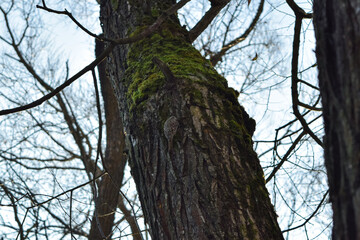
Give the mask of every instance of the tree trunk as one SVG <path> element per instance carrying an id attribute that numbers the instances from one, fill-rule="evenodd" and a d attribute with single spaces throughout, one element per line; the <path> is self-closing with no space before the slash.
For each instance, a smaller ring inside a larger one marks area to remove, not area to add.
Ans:
<path id="1" fill-rule="evenodd" d="M 324 139 L 325 147 L 325 163 L 327 168 L 330 191 L 330 198 L 333 210 L 333 239 L 360 239 L 360 0 L 341 1 L 335 0 L 316 0 L 314 4 L 314 21 L 317 44 L 317 55 L 319 71 L 319 81 L 324 111 L 325 135 Z"/>
<path id="2" fill-rule="evenodd" d="M 129 146 L 131 171 L 136 183 L 145 218 L 150 227 L 150 233 L 153 239 L 283 239 L 264 181 L 263 173 L 256 154 L 253 150 L 251 136 L 255 127 L 255 123 L 238 103 L 236 91 L 227 87 L 227 81 L 215 71 L 209 61 L 205 60 L 188 42 L 188 32 L 180 26 L 175 14 L 154 34 L 131 45 L 117 47 L 109 58 L 109 72 L 123 116 Z M 120 1 L 101 1 L 101 20 L 106 38 L 116 38 L 136 34 L 154 21 L 158 15 L 176 1 Z"/>
<path id="3" fill-rule="evenodd" d="M 89 239 L 95 239 L 93 240 L 103 239 L 103 236 L 111 238 L 114 221 L 115 212 L 118 204 L 119 196 L 119 191 L 121 187 L 124 174 L 124 170 L 126 163 L 126 159 L 123 155 L 125 140 L 123 130 L 123 126 L 113 89 L 105 71 L 105 63 L 103 62 L 98 66 L 99 76 L 101 87 L 101 92 L 103 97 L 106 123 L 106 146 L 104 163 L 108 174 L 103 177 L 98 187 L 98 195 L 96 201 L 96 207 L 94 211 L 89 237 Z M 96 55 L 98 56 L 104 49 L 103 43 L 96 41 Z M 135 237 L 134 239 L 140 239 Z"/>

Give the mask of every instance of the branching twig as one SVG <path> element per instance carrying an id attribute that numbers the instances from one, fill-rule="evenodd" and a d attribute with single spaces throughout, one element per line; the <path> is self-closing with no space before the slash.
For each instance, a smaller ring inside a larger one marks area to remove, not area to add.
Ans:
<path id="1" fill-rule="evenodd" d="M 301 18 L 312 18 L 312 13 L 307 13 L 294 2 L 294 0 L 286 0 L 286 1 L 290 8 L 294 11 L 295 15 L 300 17 Z"/>
<path id="2" fill-rule="evenodd" d="M 94 68 L 94 67 L 106 58 L 110 52 L 114 49 L 115 45 L 116 44 L 110 44 L 101 55 L 88 65 L 69 79 L 65 81 L 65 82 L 48 94 L 47 94 L 35 101 L 31 103 L 22 106 L 9 109 L 3 110 L 0 111 L 0 116 L 18 112 L 26 110 L 40 105 L 46 101 L 50 99 L 60 92 L 65 88 L 71 84 L 87 72 Z"/>
<path id="3" fill-rule="evenodd" d="M 243 41 L 244 41 L 251 32 L 254 29 L 260 18 L 261 13 L 262 13 L 264 8 L 264 4 L 265 0 L 261 0 L 261 1 L 256 14 L 253 20 L 249 26 L 242 35 L 241 35 L 235 39 L 224 45 L 220 51 L 213 55 L 210 59 L 211 62 L 214 67 L 221 59 L 229 49 Z"/>
<path id="4" fill-rule="evenodd" d="M 81 188 L 91 183 L 92 183 L 106 174 L 106 172 L 104 172 L 99 175 L 95 177 L 91 180 L 77 186 L 58 194 L 57 195 L 50 198 L 49 199 L 39 203 L 37 203 L 27 209 L 31 209 L 37 207 L 41 205 L 43 205 L 55 199 L 59 198 L 59 197 L 77 189 Z"/>
<path id="5" fill-rule="evenodd" d="M 314 217 L 321 207 L 326 199 L 327 196 L 329 192 L 329 190 L 327 190 L 319 204 L 315 210 L 304 222 L 304 223 L 301 224 L 295 227 L 288 229 L 282 231 L 282 233 L 288 232 L 304 226 L 313 218 L 311 217 Z"/>
<path id="6" fill-rule="evenodd" d="M 47 7 L 44 0 L 43 2 L 42 0 L 43 6 L 37 5 L 35 6 L 38 8 L 44 10 L 48 12 L 57 14 L 64 15 L 68 16 L 77 26 L 89 35 L 93 37 L 102 41 L 113 42 L 115 41 L 112 39 L 107 38 L 93 33 L 86 28 L 73 17 L 72 13 L 71 13 L 66 9 L 63 11 L 55 10 Z"/>
<path id="7" fill-rule="evenodd" d="M 272 178 L 285 162 L 302 138 L 302 137 L 306 135 L 306 133 L 304 130 L 295 140 L 292 144 L 288 150 L 282 158 L 281 160 L 273 170 L 269 176 L 267 177 L 265 182 L 268 183 Z"/>
<path id="8" fill-rule="evenodd" d="M 24 231 L 22 221 L 21 223 L 18 215 L 18 211 L 16 202 L 16 198 L 14 196 L 4 183 L 1 180 L 0 182 L 0 186 L 11 202 L 11 205 L 13 209 L 15 222 L 16 222 L 19 228 L 18 236 L 20 236 L 20 239 L 25 239 L 24 236 Z"/>
<path id="9" fill-rule="evenodd" d="M 323 143 L 314 133 L 309 127 L 305 120 L 300 113 L 298 108 L 299 102 L 298 89 L 297 85 L 299 81 L 298 80 L 298 60 L 299 54 L 300 36 L 301 26 L 303 18 L 309 18 L 313 15 L 309 14 L 303 14 L 306 13 L 291 0 L 286 1 L 293 10 L 295 14 L 295 22 L 294 35 L 293 46 L 292 65 L 291 74 L 292 82 L 291 80 L 292 98 L 293 108 L 294 114 L 300 122 L 303 127 L 304 131 L 312 137 L 319 145 L 323 147 Z"/>
<path id="10" fill-rule="evenodd" d="M 294 120 L 277 129 L 276 130 L 276 135 L 275 137 L 273 151 L 277 153 L 276 154 L 281 160 L 276 166 L 270 174 L 266 179 L 266 183 L 267 183 L 274 177 L 276 173 L 287 160 L 291 153 L 295 148 L 298 143 L 299 143 L 301 139 L 306 133 L 305 131 L 301 131 L 303 132 L 297 137 L 283 157 L 281 158 L 277 152 L 277 150 L 278 142 L 285 138 L 286 137 L 288 137 L 300 131 L 301 129 L 298 130 L 290 134 L 288 134 L 279 139 L 277 137 L 279 130 L 295 122 L 297 120 Z M 308 123 L 310 124 L 314 122 L 319 119 L 322 115 L 318 116 Z M 306 112 L 309 113 L 310 111 Z"/>
<path id="11" fill-rule="evenodd" d="M 126 44 L 133 43 L 142 39 L 148 36 L 157 30 L 168 17 L 174 13 L 188 2 L 191 0 L 182 0 L 175 4 L 162 14 L 155 22 L 140 33 L 136 35 L 131 37 L 123 38 L 116 39 L 109 44 L 109 45 L 99 57 L 95 59 L 95 60 L 62 84 L 53 91 L 46 95 L 31 103 L 22 106 L 4 110 L 0 110 L 0 116 L 18 112 L 26 110 L 40 105 L 46 101 L 53 97 L 61 91 L 83 75 L 87 72 L 92 70 L 97 65 L 106 58 L 116 45 Z M 43 4 L 45 3 L 43 0 Z"/>
<path id="12" fill-rule="evenodd" d="M 124 199 L 122 195 L 119 195 L 118 206 L 118 207 L 124 215 L 124 217 L 130 226 L 132 233 L 134 234 L 133 237 L 134 240 L 141 240 L 142 238 L 141 231 L 137 223 L 136 215 L 133 216 L 131 213 L 132 212 L 128 210 L 124 202 Z"/>

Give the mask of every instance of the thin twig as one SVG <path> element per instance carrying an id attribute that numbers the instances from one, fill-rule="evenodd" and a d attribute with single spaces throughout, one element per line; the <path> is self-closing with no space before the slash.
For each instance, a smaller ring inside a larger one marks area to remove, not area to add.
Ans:
<path id="1" fill-rule="evenodd" d="M 72 205 L 73 191 L 71 191 L 70 194 L 70 208 L 69 212 L 70 210 L 69 217 L 69 223 L 71 238 L 72 239 L 74 238 L 73 234 L 72 225 Z"/>
<path id="2" fill-rule="evenodd" d="M 327 196 L 329 192 L 329 190 L 327 190 L 319 204 L 315 210 L 304 222 L 304 223 L 301 224 L 295 227 L 288 229 L 282 231 L 282 233 L 288 232 L 304 226 L 305 225 L 310 221 L 312 217 L 314 217 L 319 210 L 323 204 L 323 203 L 326 199 Z"/>
<path id="3" fill-rule="evenodd" d="M 235 39 L 224 45 L 221 50 L 211 57 L 210 60 L 213 66 L 215 66 L 221 59 L 229 49 L 235 46 L 246 39 L 251 32 L 255 27 L 259 20 L 264 8 L 264 4 L 265 0 L 261 0 L 260 4 L 257 10 L 257 12 L 253 20 L 245 31 L 245 32 Z"/>
<path id="4" fill-rule="evenodd" d="M 302 137 L 306 135 L 306 133 L 304 130 L 295 140 L 292 144 L 288 150 L 282 158 L 281 160 L 273 170 L 269 176 L 267 177 L 265 182 L 268 183 L 272 178 L 285 162 L 287 160 L 291 153 L 295 148 L 302 138 Z"/>
<path id="5" fill-rule="evenodd" d="M 116 44 L 110 44 L 101 55 L 97 58 L 91 63 L 74 75 L 74 76 L 67 80 L 62 84 L 51 92 L 36 100 L 31 103 L 22 106 L 9 109 L 3 110 L 0 111 L 0 116 L 18 112 L 26 110 L 40 105 L 46 101 L 50 99 L 60 92 L 65 88 L 71 84 L 87 72 L 94 68 L 94 67 L 106 58 L 110 52 L 114 49 L 115 45 Z"/>
<path id="6" fill-rule="evenodd" d="M 89 181 L 86 182 L 70 189 L 63 192 L 57 195 L 50 198 L 49 199 L 39 203 L 37 203 L 27 209 L 31 209 L 37 207 L 41 205 L 43 205 L 55 199 L 59 198 L 59 197 L 77 189 L 81 188 L 95 181 L 100 178 L 106 174 L 106 172 L 104 172 L 97 176 L 95 177 Z"/>
<path id="7" fill-rule="evenodd" d="M 304 108 L 314 111 L 320 111 L 320 112 L 324 109 L 320 108 L 314 107 L 307 104 L 303 103 L 299 101 L 298 100 L 298 105 Z"/>
<path id="8" fill-rule="evenodd" d="M 303 80 L 299 79 L 298 78 L 298 82 L 302 83 L 310 87 L 319 91 L 321 90 L 317 87 Z"/>
<path id="9" fill-rule="evenodd" d="M 61 15 L 65 15 L 69 17 L 79 28 L 89 35 L 93 37 L 102 41 L 113 42 L 114 42 L 114 39 L 110 39 L 102 36 L 96 35 L 98 34 L 93 33 L 82 25 L 81 23 L 76 20 L 77 19 L 73 17 L 72 13 L 71 13 L 66 9 L 63 11 L 55 10 L 47 7 L 44 0 L 43 2 L 42 0 L 43 6 L 37 5 L 35 6 L 38 8 L 44 10 L 48 12 L 57 14 Z"/>

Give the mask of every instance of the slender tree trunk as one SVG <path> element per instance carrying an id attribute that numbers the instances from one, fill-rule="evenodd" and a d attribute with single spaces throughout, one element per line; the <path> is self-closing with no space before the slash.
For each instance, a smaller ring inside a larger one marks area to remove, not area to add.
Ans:
<path id="1" fill-rule="evenodd" d="M 276 216 L 264 183 L 263 173 L 256 154 L 253 150 L 251 136 L 255 127 L 255 123 L 238 103 L 236 91 L 227 87 L 226 80 L 213 69 L 209 61 L 205 60 L 188 42 L 188 33 L 179 24 L 175 14 L 156 33 L 129 46 L 117 47 L 109 58 L 109 72 L 123 116 L 129 146 L 131 171 L 136 183 L 145 218 L 150 227 L 150 232 L 153 239 L 283 239 L 282 235 L 277 223 Z M 101 1 L 101 19 L 105 36 L 111 38 L 123 37 L 139 32 L 154 21 L 158 15 L 176 1 L 124 1 Z"/>
<path id="2" fill-rule="evenodd" d="M 325 135 L 324 141 L 325 145 L 325 162 L 327 169 L 333 213 L 333 239 L 341 239 L 345 240 L 360 239 L 360 0 L 341 1 L 337 0 L 314 0 L 314 21 L 317 44 L 317 55 L 319 70 L 319 81 L 324 111 Z"/>
<path id="3" fill-rule="evenodd" d="M 114 218 L 119 198 L 119 191 L 121 187 L 124 174 L 126 159 L 123 154 L 125 143 L 125 139 L 123 131 L 123 127 L 118 106 L 113 89 L 105 71 L 105 63 L 101 63 L 98 67 L 101 90 L 104 102 L 106 125 L 106 144 L 105 157 L 104 161 L 106 170 L 108 170 L 108 174 L 103 177 L 98 187 L 98 192 L 96 208 L 94 211 L 89 238 L 94 240 L 103 239 L 103 235 L 110 238 L 111 236 L 114 223 Z M 99 55 L 104 49 L 103 43 L 96 41 L 96 55 Z M 135 237 L 134 239 L 140 239 Z"/>

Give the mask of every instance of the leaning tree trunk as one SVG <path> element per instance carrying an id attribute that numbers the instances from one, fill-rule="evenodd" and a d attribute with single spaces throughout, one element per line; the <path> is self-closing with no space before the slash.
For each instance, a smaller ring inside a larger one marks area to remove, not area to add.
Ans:
<path id="1" fill-rule="evenodd" d="M 110 82 L 106 74 L 105 67 L 105 63 L 101 63 L 98 67 L 99 77 L 104 105 L 106 125 L 106 145 L 104 161 L 105 169 L 109 172 L 101 180 L 98 187 L 98 195 L 95 200 L 96 202 L 90 232 L 88 239 L 93 240 L 103 239 L 105 237 L 111 238 L 114 223 L 114 219 L 119 197 L 119 193 L 122 183 L 126 163 L 126 159 L 123 155 L 125 140 L 122 122 L 116 99 Z M 104 49 L 103 43 L 97 41 L 95 51 L 97 57 Z M 134 235 L 134 239 L 140 239 L 138 235 Z M 131 230 L 133 231 L 137 232 L 136 228 Z"/>
<path id="2" fill-rule="evenodd" d="M 341 1 L 337 0 L 316 0 L 314 4 L 314 21 L 317 44 L 317 55 L 319 70 L 319 82 L 324 110 L 325 136 L 324 140 L 325 146 L 325 163 L 327 168 L 330 193 L 333 211 L 333 239 L 360 239 L 360 0 Z"/>
<path id="3" fill-rule="evenodd" d="M 215 71 L 210 62 L 206 60 L 188 43 L 187 31 L 180 26 L 175 14 L 165 22 L 160 30 L 148 37 L 128 46 L 117 47 L 109 57 L 109 73 L 119 101 L 128 140 L 131 170 L 136 184 L 145 218 L 150 227 L 152 239 L 283 239 L 276 219 L 276 215 L 264 183 L 263 173 L 256 154 L 253 150 L 251 136 L 255 127 L 255 123 L 238 103 L 236 91 L 227 87 L 226 80 Z M 158 15 L 170 6 L 176 0 L 130 1 L 101 1 L 101 20 L 106 38 L 116 38 L 136 34 L 154 21 Z"/>

